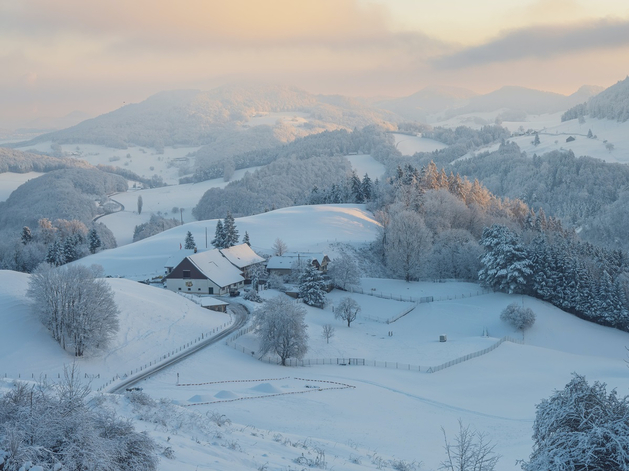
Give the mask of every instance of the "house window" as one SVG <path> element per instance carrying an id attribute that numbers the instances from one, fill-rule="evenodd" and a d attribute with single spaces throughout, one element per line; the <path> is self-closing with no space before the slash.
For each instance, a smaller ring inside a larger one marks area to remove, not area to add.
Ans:
<path id="1" fill-rule="evenodd" d="M 214 292 L 213 287 L 209 287 L 208 294 L 214 294 Z"/>
<path id="2" fill-rule="evenodd" d="M 188 291 L 191 291 L 191 288 L 188 288 Z"/>
<path id="3" fill-rule="evenodd" d="M 190 278 L 191 276 L 191 271 L 189 270 L 183 270 L 183 276 L 184 280 L 186 278 Z"/>
<path id="4" fill-rule="evenodd" d="M 181 290 L 181 287 L 179 287 L 178 290 Z"/>
<path id="5" fill-rule="evenodd" d="M 201 291 L 201 288 L 198 288 L 199 291 Z"/>

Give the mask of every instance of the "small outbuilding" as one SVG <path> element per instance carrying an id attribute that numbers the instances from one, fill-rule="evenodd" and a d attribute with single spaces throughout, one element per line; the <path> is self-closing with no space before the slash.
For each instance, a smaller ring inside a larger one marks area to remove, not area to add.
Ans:
<path id="1" fill-rule="evenodd" d="M 267 263 L 267 269 L 270 274 L 285 275 L 289 275 L 292 271 L 295 268 L 305 264 L 311 264 L 321 272 L 326 273 L 330 260 L 327 255 L 322 253 L 300 252 L 288 252 L 280 256 L 275 256 L 270 258 Z"/>

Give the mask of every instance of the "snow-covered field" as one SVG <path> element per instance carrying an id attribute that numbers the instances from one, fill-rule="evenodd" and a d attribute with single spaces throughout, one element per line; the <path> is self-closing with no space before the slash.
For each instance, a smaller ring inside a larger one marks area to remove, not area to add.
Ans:
<path id="1" fill-rule="evenodd" d="M 7 173 L 0 173 L 0 202 L 6 201 L 12 192 L 25 182 L 44 174 L 36 172 L 20 173 L 5 172 Z"/>
<path id="2" fill-rule="evenodd" d="M 252 248 L 261 253 L 271 253 L 271 248 L 277 238 L 281 238 L 291 251 L 326 251 L 330 243 L 341 242 L 359 244 L 370 242 L 376 237 L 376 232 L 379 225 L 362 205 L 315 205 L 285 208 L 257 215 L 237 219 L 236 224 L 241 237 L 248 231 L 250 237 Z M 216 229 L 216 220 L 206 220 L 179 226 L 147 239 L 112 250 L 98 253 L 74 262 L 84 264 L 98 264 L 103 266 L 106 274 L 140 280 L 164 274 L 164 265 L 168 258 L 179 251 L 189 230 L 192 234 L 198 247 L 204 250 L 206 246 L 206 229 L 209 249 Z"/>
<path id="3" fill-rule="evenodd" d="M 302 112 L 272 112 L 264 113 L 262 112 L 255 116 L 250 118 L 249 119 L 246 124 L 251 127 L 262 125 L 274 126 L 276 123 L 281 122 L 294 126 L 298 126 L 308 122 L 309 114 Z"/>
<path id="4" fill-rule="evenodd" d="M 108 165 L 120 167 L 132 171 L 141 176 L 149 178 L 154 175 L 160 175 L 167 184 L 177 184 L 180 176 L 178 166 L 192 167 L 194 160 L 186 157 L 189 153 L 197 151 L 200 147 L 164 147 L 164 154 L 157 154 L 153 148 L 131 147 L 124 149 L 117 149 L 99 145 L 87 144 L 68 144 L 61 146 L 62 151 L 79 159 L 84 160 L 93 165 Z M 31 146 L 22 147 L 17 149 L 26 152 L 34 150 L 45 152 L 51 152 L 51 140 Z"/>
<path id="5" fill-rule="evenodd" d="M 93 381 L 93 386 L 98 387 L 116 374 L 121 375 L 147 363 L 153 362 L 163 355 L 204 334 L 231 322 L 230 315 L 207 310 L 173 292 L 122 279 L 109 279 L 109 283 L 115 294 L 115 299 L 120 311 L 120 330 L 105 354 L 77 359 L 76 362 L 83 374 L 101 376 Z M 29 275 L 8 271 L 0 271 L 0 324 L 2 328 L 2 340 L 0 344 L 0 376 L 39 379 L 40 374 L 52 379 L 63 373 L 63 366 L 71 364 L 76 358 L 62 350 L 31 311 L 25 294 L 28 286 Z"/>
<path id="6" fill-rule="evenodd" d="M 119 246 L 132 243 L 135 226 L 147 222 L 152 214 L 160 212 L 166 217 L 172 217 L 178 220 L 183 219 L 184 223 L 195 221 L 191 211 L 197 204 L 205 192 L 211 188 L 223 188 L 229 183 L 220 178 L 197 183 L 178 185 L 172 185 L 158 188 L 137 190 L 133 188 L 126 192 L 111 197 L 125 207 L 124 211 L 115 212 L 100 218 L 99 222 L 104 223 L 113 233 Z M 253 172 L 259 167 L 254 167 L 246 169 L 237 170 L 232 177 L 232 181 L 239 180 L 248 172 Z M 137 208 L 138 196 L 142 196 L 143 206 L 142 213 L 138 215 Z M 179 211 L 173 212 L 173 208 L 177 208 Z"/>
<path id="7" fill-rule="evenodd" d="M 350 162 L 353 168 L 361 179 L 367 174 L 369 175 L 370 179 L 374 180 L 377 178 L 379 179 L 383 177 L 386 169 L 384 165 L 374 159 L 371 155 L 365 154 L 361 154 L 357 155 L 347 155 L 345 156 Z"/>
<path id="8" fill-rule="evenodd" d="M 629 121 L 622 123 L 611 120 L 586 117 L 586 121 L 581 124 L 576 119 L 564 122 L 560 122 L 562 113 L 539 115 L 529 115 L 526 121 L 509 122 L 505 121 L 501 125 L 514 133 L 531 130 L 539 133 L 540 143 L 537 147 L 533 143 L 535 137 L 531 134 L 511 137 L 511 141 L 517 143 L 521 150 L 530 155 L 536 154 L 540 155 L 555 150 L 572 150 L 575 156 L 588 156 L 600 159 L 608 162 L 629 163 Z M 438 123 L 438 125 L 449 127 L 464 125 L 474 128 L 481 128 L 481 124 L 474 124 L 471 116 L 466 117 L 467 121 L 460 121 L 464 116 L 449 121 Z M 475 154 L 487 151 L 492 152 L 498 149 L 498 143 L 474 151 Z M 494 114 L 474 114 L 483 116 L 491 122 L 495 118 Z M 586 138 L 590 129 L 595 138 L 590 139 Z M 605 146 L 609 142 L 615 147 L 611 151 Z M 575 141 L 565 142 L 570 136 L 574 137 Z M 473 154 L 467 154 L 461 158 L 469 158 Z"/>
<path id="9" fill-rule="evenodd" d="M 412 155 L 418 152 L 432 152 L 447 147 L 447 145 L 432 139 L 397 133 L 392 133 L 395 139 L 395 147 L 404 155 Z"/>
<path id="10" fill-rule="evenodd" d="M 308 308 L 307 320 L 310 334 L 310 358 L 352 357 L 391 362 L 388 368 L 366 366 L 326 365 L 287 368 L 259 361 L 250 354 L 256 347 L 256 339 L 250 333 L 236 341 L 247 353 L 221 345 L 183 362 L 174 370 L 161 373 L 143 383 L 144 391 L 155 397 L 166 397 L 185 405 L 203 398 L 214 404 L 191 406 L 198 413 L 217 411 L 234 421 L 233 430 L 242 430 L 243 425 L 256 436 L 234 435 L 241 450 L 235 453 L 234 459 L 261 464 L 268 463 L 269 469 L 285 469 L 303 450 L 275 446 L 270 438 L 276 434 L 302 437 L 324 448 L 329 463 L 336 469 L 361 469 L 353 465 L 357 458 L 364 468 L 376 468 L 372 461 L 374 456 L 422 462 L 421 469 L 436 470 L 443 457 L 442 426 L 451 438 L 456 431 L 458 418 L 489 435 L 502 457 L 497 470 L 517 470 L 516 460 L 528 458 L 532 445 L 531 436 L 536 404 L 569 381 L 574 370 L 591 380 L 603 380 L 624 395 L 629 390 L 629 379 L 623 359 L 629 334 L 590 324 L 537 300 L 500 294 L 490 294 L 456 301 L 438 302 L 424 306 L 390 325 L 360 319 L 349 328 L 334 317 L 331 311 Z M 537 323 L 526 333 L 524 345 L 506 342 L 488 354 L 432 374 L 395 368 L 393 364 L 438 364 L 487 347 L 504 335 L 521 336 L 499 320 L 500 311 L 512 301 L 523 302 L 537 313 Z M 332 323 L 337 330 L 329 345 L 319 336 L 324 323 Z M 246 380 L 254 381 L 184 386 L 175 386 L 177 372 L 185 383 Z M 355 386 L 347 389 L 322 389 L 331 385 L 326 380 Z M 248 469 L 243 465 L 236 467 L 217 463 L 215 469 Z M 438 343 L 439 334 L 448 334 L 448 343 Z M 310 391 L 306 384 L 321 386 L 322 391 Z M 360 302 L 364 309 L 373 311 L 368 302 Z M 385 301 L 393 312 L 395 301 Z M 277 394 L 299 391 L 308 391 L 304 394 Z M 190 463 L 180 469 L 194 469 L 194 463 Z M 207 446 L 207 454 L 216 453 L 212 446 Z M 482 337 L 483 328 L 489 332 L 490 338 Z M 346 295 L 333 292 L 330 298 Z"/>
<path id="11" fill-rule="evenodd" d="M 539 300 L 499 293 L 479 294 L 481 287 L 472 283 L 407 283 L 397 280 L 361 279 L 361 290 L 377 294 L 386 292 L 402 298 L 429 296 L 444 300 L 420 305 L 392 324 L 372 320 L 390 318 L 412 307 L 413 303 L 339 291 L 330 292 L 325 310 L 306 307 L 310 334 L 308 359 L 354 358 L 387 363 L 385 367 L 330 364 L 299 367 L 284 367 L 257 359 L 258 339 L 250 333 L 235 340 L 236 349 L 221 342 L 138 384 L 154 399 L 165 398 L 156 423 L 145 413 L 136 425 L 174 452 L 174 459 L 161 458 L 160 471 L 233 470 L 308 470 L 305 460 L 324 453 L 328 470 L 403 469 L 399 461 L 421 463 L 416 469 L 436 470 L 444 456 L 442 426 L 452 439 L 460 420 L 489 435 L 502 457 L 496 470 L 518 470 L 517 459 L 526 459 L 532 450 L 532 429 L 536 404 L 569 382 L 573 371 L 617 389 L 621 397 L 629 392 L 629 378 L 625 362 L 629 334 L 583 321 Z M 207 311 L 166 290 L 114 278 L 110 282 L 122 311 L 121 330 L 112 349 L 103 356 L 80 360 L 82 372 L 110 374 L 137 365 L 226 320 L 228 316 Z M 268 251 L 278 236 L 293 250 L 326 250 L 333 241 L 359 245 L 374 238 L 378 225 L 360 205 L 326 205 L 289 208 L 235 220 L 241 234 L 248 230 L 254 249 Z M 63 353 L 29 312 L 23 296 L 29 276 L 0 271 L 0 311 L 3 339 L 0 345 L 0 375 L 47 370 L 54 376 L 71 357 Z M 80 263 L 101 263 L 108 273 L 139 278 L 162 272 L 165 260 L 178 249 L 189 229 L 203 248 L 205 226 L 212 235 L 215 220 L 187 224 L 140 242 L 85 258 Z M 523 303 L 537 314 L 536 324 L 523 335 L 499 320 L 500 312 L 511 302 Z M 331 306 L 350 295 L 361 305 L 362 314 L 350 327 L 334 317 Z M 494 345 L 504 335 L 525 341 L 521 344 L 506 342 L 487 354 L 431 374 L 426 369 Z M 121 415 L 138 416 L 138 410 L 122 399 L 109 399 Z M 333 324 L 336 333 L 327 344 L 321 333 L 323 324 Z M 233 423 L 214 426 L 212 417 L 229 418 Z M 279 294 L 271 290 L 262 293 L 265 298 Z M 445 343 L 438 341 L 442 334 L 448 335 Z M 421 366 L 420 372 L 407 366 Z"/>

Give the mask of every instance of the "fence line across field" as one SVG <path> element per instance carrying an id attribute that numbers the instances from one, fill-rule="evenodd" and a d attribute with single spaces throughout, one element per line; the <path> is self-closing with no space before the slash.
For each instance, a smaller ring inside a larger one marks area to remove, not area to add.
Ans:
<path id="1" fill-rule="evenodd" d="M 506 341 L 518 344 L 523 344 L 524 342 L 508 336 L 505 336 L 489 347 L 479 351 L 468 354 L 439 365 L 427 367 L 419 365 L 390 361 L 370 360 L 362 358 L 334 358 L 312 359 L 294 359 L 290 358 L 286 360 L 286 366 L 306 366 L 329 365 L 352 366 L 369 366 L 411 371 L 433 373 L 455 365 L 486 354 L 494 350 Z M 250 355 L 255 356 L 255 352 L 238 345 L 235 340 L 245 334 L 250 332 L 254 329 L 250 327 L 246 329 L 243 329 L 227 340 L 226 344 L 237 350 Z M 281 359 L 267 356 L 266 358 L 259 358 L 260 361 L 270 363 L 281 364 Z"/>
<path id="2" fill-rule="evenodd" d="M 390 293 L 384 293 L 373 289 L 367 290 L 360 287 L 355 287 L 349 286 L 346 291 L 354 293 L 362 294 L 379 298 L 405 302 L 412 302 L 421 304 L 425 303 L 461 299 L 487 294 L 494 292 L 492 290 L 482 289 L 465 293 L 435 297 L 436 296 L 426 296 L 420 297 L 397 295 Z"/>

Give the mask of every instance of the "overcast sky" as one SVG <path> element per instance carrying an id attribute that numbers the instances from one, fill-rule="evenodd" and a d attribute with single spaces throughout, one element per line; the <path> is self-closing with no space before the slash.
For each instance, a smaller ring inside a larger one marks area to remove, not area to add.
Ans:
<path id="1" fill-rule="evenodd" d="M 0 126 L 44 116 L 61 116 L 77 109 L 96 115 L 145 98 L 160 90 L 180 88 L 208 89 L 235 80 L 264 80 L 296 85 L 314 93 L 336 93 L 357 96 L 405 96 L 430 85 L 451 85 L 483 93 L 511 84 L 570 94 L 583 84 L 609 86 L 629 74 L 629 2 L 623 0 L 221 0 L 0 0 Z"/>

